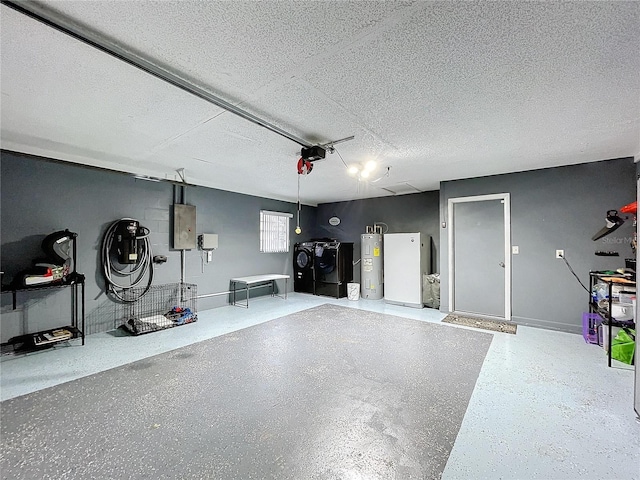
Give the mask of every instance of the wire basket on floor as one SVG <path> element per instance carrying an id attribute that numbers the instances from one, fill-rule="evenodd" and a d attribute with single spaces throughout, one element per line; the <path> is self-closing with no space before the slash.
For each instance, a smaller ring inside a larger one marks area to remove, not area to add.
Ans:
<path id="1" fill-rule="evenodd" d="M 139 298 L 131 303 L 123 302 L 117 305 L 116 319 L 126 329 L 134 335 L 138 335 L 194 322 L 197 320 L 197 285 L 181 283 L 168 284 L 151 286 L 146 294 L 140 297 L 145 287 L 127 289 L 122 293 L 125 300 Z"/>

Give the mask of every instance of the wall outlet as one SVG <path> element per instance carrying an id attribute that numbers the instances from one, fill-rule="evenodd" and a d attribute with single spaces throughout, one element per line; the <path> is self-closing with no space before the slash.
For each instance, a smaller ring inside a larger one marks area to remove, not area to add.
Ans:
<path id="1" fill-rule="evenodd" d="M 564 250 L 556 250 L 555 258 L 557 259 L 561 259 L 564 258 Z"/>

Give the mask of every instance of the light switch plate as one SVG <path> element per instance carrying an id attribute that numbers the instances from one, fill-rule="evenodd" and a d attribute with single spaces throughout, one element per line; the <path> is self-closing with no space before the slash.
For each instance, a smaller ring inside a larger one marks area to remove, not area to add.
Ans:
<path id="1" fill-rule="evenodd" d="M 512 254 L 514 255 L 519 254 L 519 246 L 512 246 Z"/>

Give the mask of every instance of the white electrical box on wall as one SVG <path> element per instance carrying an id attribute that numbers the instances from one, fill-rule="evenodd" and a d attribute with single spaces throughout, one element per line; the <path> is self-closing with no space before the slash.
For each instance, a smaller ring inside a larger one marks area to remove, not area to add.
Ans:
<path id="1" fill-rule="evenodd" d="M 199 243 L 199 247 L 204 250 L 218 249 L 218 234 L 202 234 L 198 236 Z"/>

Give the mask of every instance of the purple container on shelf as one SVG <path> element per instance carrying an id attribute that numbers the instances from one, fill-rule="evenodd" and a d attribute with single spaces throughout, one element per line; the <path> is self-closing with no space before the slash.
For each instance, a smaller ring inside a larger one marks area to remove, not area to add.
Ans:
<path id="1" fill-rule="evenodd" d="M 598 335 L 599 327 L 602 322 L 602 318 L 597 313 L 592 313 L 584 312 L 582 319 L 582 331 L 583 337 L 587 343 L 595 344 L 599 344 L 599 340 Z"/>

